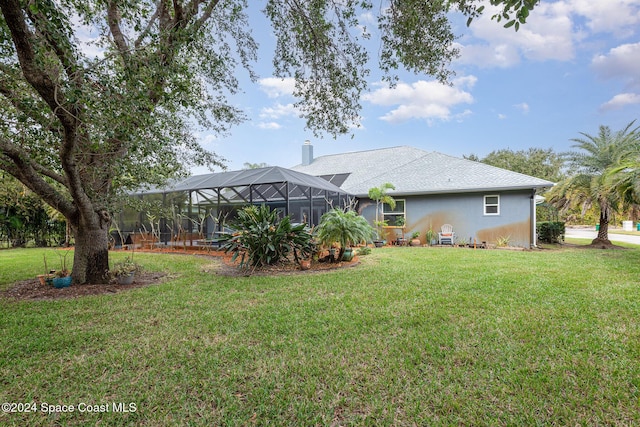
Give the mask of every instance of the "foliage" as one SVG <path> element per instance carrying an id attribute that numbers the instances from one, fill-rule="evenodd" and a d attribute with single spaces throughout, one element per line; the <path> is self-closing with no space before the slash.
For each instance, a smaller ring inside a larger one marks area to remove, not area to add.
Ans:
<path id="1" fill-rule="evenodd" d="M 553 182 L 557 182 L 561 180 L 565 177 L 563 172 L 565 160 L 562 154 L 554 152 L 553 149 L 530 148 L 527 150 L 513 151 L 509 149 L 504 149 L 493 151 L 481 159 L 474 155 L 464 156 L 467 159 L 480 162 L 508 170 L 547 180 Z"/>
<path id="2" fill-rule="evenodd" d="M 545 221 L 541 222 L 536 222 L 536 232 L 538 236 L 538 240 L 545 243 L 560 243 L 564 240 L 565 228 L 565 223 L 560 221 Z"/>
<path id="3" fill-rule="evenodd" d="M 344 211 L 340 209 L 332 209 L 323 215 L 316 231 L 316 236 L 320 243 L 326 247 L 331 247 L 335 244 L 339 245 L 339 252 L 334 260 L 341 260 L 346 248 L 372 239 L 374 234 L 374 230 L 365 218 L 359 215 L 353 210 Z"/>
<path id="4" fill-rule="evenodd" d="M 426 242 L 429 245 L 431 245 L 433 240 L 434 241 L 437 237 L 437 234 L 433 229 L 431 226 L 426 232 L 425 234 Z"/>
<path id="5" fill-rule="evenodd" d="M 238 211 L 237 219 L 228 223 L 232 233 L 221 238 L 222 248 L 226 253 L 233 253 L 233 262 L 240 256 L 240 267 L 246 269 L 250 267 L 254 269 L 268 265 L 273 265 L 282 261 L 292 254 L 296 263 L 301 258 L 307 258 L 316 251 L 310 228 L 305 224 L 292 224 L 289 216 L 279 219 L 278 212 L 264 205 L 258 206 L 250 206 Z"/>
<path id="6" fill-rule="evenodd" d="M 393 209 L 396 207 L 396 202 L 394 198 L 386 193 L 390 190 L 395 190 L 395 186 L 392 184 L 387 182 L 377 187 L 370 188 L 368 191 L 368 197 L 372 200 L 376 202 L 375 223 L 374 221 L 377 231 L 377 237 L 382 238 L 382 227 L 387 225 L 385 220 L 380 218 L 382 208 L 384 204 L 388 204 Z"/>
<path id="7" fill-rule="evenodd" d="M 640 139 L 640 133 L 637 128 L 632 128 L 634 122 L 630 122 L 624 129 L 614 132 L 607 126 L 600 126 L 598 135 L 594 136 L 584 133 L 580 134 L 584 137 L 572 139 L 575 150 L 565 154 L 573 175 L 564 180 L 549 191 L 547 200 L 565 212 L 572 207 L 581 206 L 584 213 L 593 206 L 597 206 L 599 210 L 599 231 L 594 243 L 603 242 L 609 242 L 608 235 L 608 226 L 613 213 L 617 211 L 623 201 L 619 186 L 611 185 L 612 179 L 611 170 L 618 170 L 620 174 L 625 172 L 619 170 L 620 162 L 624 155 L 629 152 L 629 147 L 638 146 Z"/>
<path id="8" fill-rule="evenodd" d="M 619 194 L 624 207 L 633 209 L 637 209 L 640 204 L 640 127 L 637 127 L 627 132 L 627 137 L 620 151 L 619 159 L 616 165 L 608 170 L 605 178 L 608 186 Z M 635 120 L 628 125 L 629 129 L 635 122 Z"/>
<path id="9" fill-rule="evenodd" d="M 115 263 L 113 268 L 109 272 L 112 278 L 116 278 L 125 276 L 129 276 L 130 274 L 139 272 L 143 269 L 141 266 L 133 261 L 132 257 L 127 256 L 125 259 L 119 262 Z"/>
<path id="10" fill-rule="evenodd" d="M 64 240 L 65 228 L 64 220 L 58 217 L 56 212 L 48 208 L 39 197 L 10 176 L 0 176 L 0 242 L 5 241 L 12 247 L 24 246 L 32 242 L 36 246 L 46 246 L 58 244 Z"/>
<path id="11" fill-rule="evenodd" d="M 257 163 L 245 162 L 243 165 L 243 169 L 256 169 L 269 167 L 269 165 L 268 164 L 263 162 Z"/>
<path id="12" fill-rule="evenodd" d="M 358 248 L 357 253 L 360 256 L 365 256 L 371 254 L 372 250 L 371 248 L 367 246 L 363 246 L 363 247 Z"/>
<path id="13" fill-rule="evenodd" d="M 420 232 L 418 231 L 414 231 L 411 235 L 411 239 L 418 239 L 420 236 Z"/>
<path id="14" fill-rule="evenodd" d="M 511 235 L 507 235 L 505 236 L 499 236 L 496 240 L 496 246 L 499 247 L 507 247 L 510 245 L 511 239 Z"/>

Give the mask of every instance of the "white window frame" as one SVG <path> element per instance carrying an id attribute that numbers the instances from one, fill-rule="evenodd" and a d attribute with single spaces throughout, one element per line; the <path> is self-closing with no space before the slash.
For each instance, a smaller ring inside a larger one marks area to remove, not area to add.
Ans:
<path id="1" fill-rule="evenodd" d="M 383 203 L 382 208 L 382 220 L 385 221 L 387 217 L 392 217 L 402 216 L 405 220 L 406 222 L 406 200 L 404 199 L 395 199 L 396 201 L 396 205 L 397 207 L 400 202 L 402 202 L 403 210 L 401 211 L 385 211 L 385 203 Z"/>
<path id="2" fill-rule="evenodd" d="M 492 195 L 484 195 L 483 200 L 483 212 L 485 216 L 495 216 L 500 215 L 500 195 L 494 194 L 490 194 Z M 487 200 L 489 198 L 496 198 L 498 202 L 494 203 L 488 203 Z M 490 207 L 496 207 L 497 212 L 487 212 L 487 208 L 489 208 Z"/>

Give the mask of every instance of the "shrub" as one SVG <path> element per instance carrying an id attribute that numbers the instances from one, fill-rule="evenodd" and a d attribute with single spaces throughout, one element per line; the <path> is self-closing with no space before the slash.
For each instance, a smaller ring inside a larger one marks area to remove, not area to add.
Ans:
<path id="1" fill-rule="evenodd" d="M 542 242 L 549 243 L 560 243 L 564 240 L 565 228 L 565 223 L 557 221 L 547 221 L 545 222 L 538 222 L 536 225 L 536 231 L 538 235 L 538 240 Z"/>
<path id="2" fill-rule="evenodd" d="M 275 264 L 285 259 L 292 253 L 296 262 L 301 258 L 308 258 L 315 250 L 315 246 L 310 229 L 304 224 L 292 224 L 289 215 L 280 220 L 277 212 L 264 205 L 259 206 L 249 206 L 239 211 L 237 219 L 228 224 L 233 232 L 222 237 L 222 248 L 227 253 L 233 253 L 233 262 L 240 256 L 240 268 L 246 268 L 251 267 L 256 268 Z"/>
<path id="3" fill-rule="evenodd" d="M 317 229 L 317 237 L 321 244 L 327 247 L 337 244 L 341 247 L 337 257 L 333 260 L 341 260 L 345 249 L 350 246 L 372 239 L 375 232 L 366 219 L 352 210 L 344 211 L 340 209 L 334 209 L 324 214 Z"/>

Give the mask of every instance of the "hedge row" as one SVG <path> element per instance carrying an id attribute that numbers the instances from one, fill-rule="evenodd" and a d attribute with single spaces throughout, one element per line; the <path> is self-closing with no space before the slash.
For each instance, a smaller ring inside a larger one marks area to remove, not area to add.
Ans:
<path id="1" fill-rule="evenodd" d="M 536 231 L 538 236 L 538 240 L 542 242 L 549 243 L 560 243 L 564 240 L 565 228 L 565 222 L 555 221 L 545 221 L 543 222 L 538 222 L 536 226 Z"/>

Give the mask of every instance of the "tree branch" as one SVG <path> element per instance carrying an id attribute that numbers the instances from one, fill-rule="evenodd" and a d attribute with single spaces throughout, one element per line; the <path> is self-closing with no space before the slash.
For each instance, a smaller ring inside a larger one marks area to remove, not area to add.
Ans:
<path id="1" fill-rule="evenodd" d="M 73 78 L 77 78 L 79 69 L 76 59 L 73 54 L 73 50 L 70 42 L 68 38 L 64 33 L 63 28 L 54 26 L 54 22 L 63 22 L 59 15 L 56 20 L 52 20 L 41 12 L 33 13 L 31 7 L 28 7 L 27 12 L 31 21 L 37 30 L 47 42 L 62 64 L 68 76 Z M 53 8 L 50 14 L 57 14 L 57 10 Z M 28 6 L 34 4 L 33 0 L 28 2 Z"/>
<path id="2" fill-rule="evenodd" d="M 124 35 L 121 30 L 120 23 L 121 16 L 115 1 L 111 1 L 108 5 L 107 14 L 107 19 L 109 28 L 113 37 L 114 42 L 125 63 L 129 63 L 130 54 L 128 45 Z"/>
<path id="3" fill-rule="evenodd" d="M 34 36 L 30 31 L 27 25 L 18 0 L 0 0 L 0 8 L 10 31 L 16 51 L 24 76 L 27 81 L 38 93 L 56 115 L 65 128 L 74 128 L 75 117 L 59 103 L 57 94 L 62 94 L 61 88 L 57 86 L 45 70 L 39 68 L 33 43 Z"/>
<path id="4" fill-rule="evenodd" d="M 49 177 L 66 186 L 64 178 L 40 165 L 35 165 L 29 158 L 28 153 L 4 138 L 0 138 L 0 157 L 3 161 L 0 162 L 0 167 L 8 172 L 35 193 L 39 195 L 44 201 L 59 211 L 68 218 L 74 215 L 76 211 L 72 203 L 57 190 L 43 179 L 40 173 Z"/>

